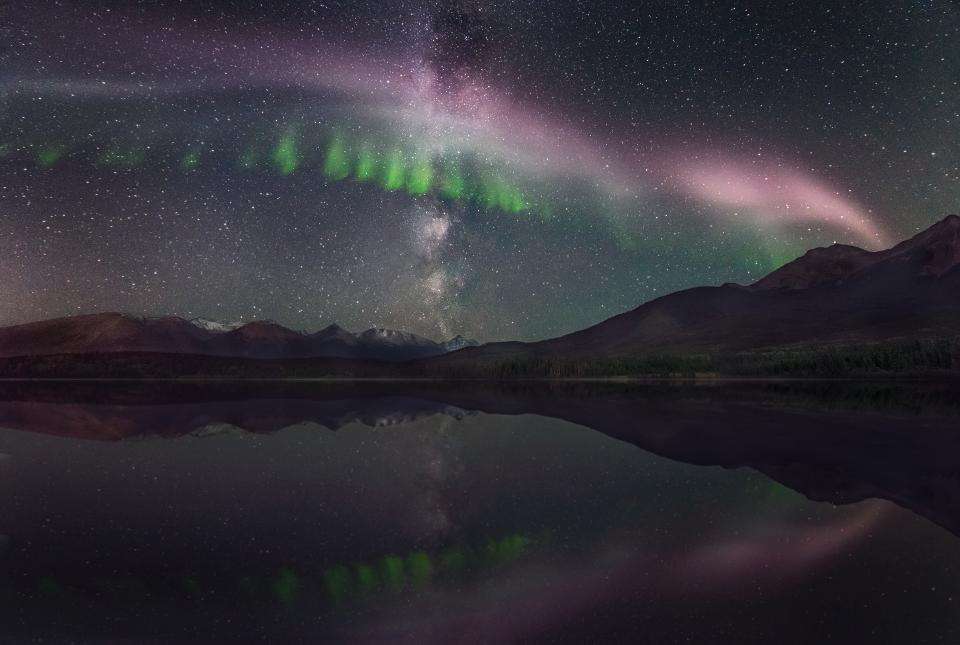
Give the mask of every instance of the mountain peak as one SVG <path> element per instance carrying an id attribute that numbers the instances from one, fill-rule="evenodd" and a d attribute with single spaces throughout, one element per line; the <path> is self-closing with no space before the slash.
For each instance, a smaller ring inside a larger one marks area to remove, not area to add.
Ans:
<path id="1" fill-rule="evenodd" d="M 387 344 L 420 345 L 436 345 L 433 341 L 412 333 L 383 328 L 370 328 L 360 333 L 359 338 L 366 342 L 371 342 Z"/>
<path id="2" fill-rule="evenodd" d="M 793 290 L 843 282 L 859 272 L 883 261 L 898 258 L 917 266 L 917 275 L 940 276 L 960 264 L 960 216 L 951 214 L 912 237 L 887 250 L 872 252 L 851 245 L 839 244 L 811 249 L 799 258 L 779 268 L 750 286 L 751 290 L 785 289 Z"/>
<path id="3" fill-rule="evenodd" d="M 895 246 L 887 252 L 892 256 L 903 256 L 917 264 L 921 275 L 939 277 L 960 264 L 960 216 L 951 214 L 913 237 Z"/>
<path id="4" fill-rule="evenodd" d="M 273 321 L 267 320 L 255 320 L 237 327 L 230 333 L 249 338 L 268 339 L 266 338 L 281 339 L 298 338 L 303 335 L 298 332 L 287 328 Z"/>
<path id="5" fill-rule="evenodd" d="M 312 337 L 320 341 L 331 341 L 352 343 L 356 342 L 356 336 L 336 323 L 333 323 L 314 333 Z"/>
<path id="6" fill-rule="evenodd" d="M 241 327 L 244 323 L 238 321 L 232 322 L 227 322 L 199 317 L 195 317 L 188 321 L 198 328 L 213 332 L 229 332 Z"/>
<path id="7" fill-rule="evenodd" d="M 939 239 L 945 236 L 950 237 L 960 231 L 960 216 L 952 214 L 947 216 L 923 230 L 919 232 L 912 237 L 894 246 L 892 250 L 903 247 L 914 247 L 922 245 L 933 240 Z"/>
<path id="8" fill-rule="evenodd" d="M 459 334 L 449 340 L 440 344 L 446 352 L 450 352 L 457 351 L 466 347 L 480 346 L 479 341 L 467 338 Z"/>
<path id="9" fill-rule="evenodd" d="M 877 254 L 854 246 L 842 244 L 835 244 L 828 247 L 820 247 L 809 250 L 804 255 L 774 271 L 750 286 L 753 290 L 781 289 L 794 290 L 835 283 L 845 280 L 853 274 L 871 264 L 877 259 Z"/>

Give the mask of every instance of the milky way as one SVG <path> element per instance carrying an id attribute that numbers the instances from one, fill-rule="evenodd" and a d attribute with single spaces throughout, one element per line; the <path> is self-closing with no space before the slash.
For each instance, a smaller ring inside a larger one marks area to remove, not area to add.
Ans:
<path id="1" fill-rule="evenodd" d="M 751 281 L 814 246 L 840 242 L 881 249 L 957 208 L 960 172 L 949 134 L 960 125 L 957 51 L 944 45 L 959 34 L 960 12 L 948 2 L 811 7 L 786 4 L 773 13 L 730 7 L 646 9 L 609 4 L 502 2 L 387 2 L 372 3 L 81 3 L 16 3 L 6 8 L 0 48 L 0 324 L 99 309 L 233 319 L 269 318 L 311 330 L 329 324 L 397 327 L 435 337 L 464 333 L 484 340 L 546 337 L 583 327 L 669 291 L 699 284 Z"/>

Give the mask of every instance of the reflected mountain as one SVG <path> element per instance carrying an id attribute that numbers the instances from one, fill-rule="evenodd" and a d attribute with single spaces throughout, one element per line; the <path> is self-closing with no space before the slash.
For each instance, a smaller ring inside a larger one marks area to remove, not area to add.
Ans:
<path id="1" fill-rule="evenodd" d="M 157 383 L 5 383 L 0 386 L 0 427 L 93 440 L 115 440 L 149 436 L 205 435 L 229 429 L 268 434 L 302 423 L 315 423 L 334 431 L 351 424 L 386 426 L 439 415 L 457 420 L 473 412 L 501 415 L 532 414 L 579 424 L 675 461 L 728 468 L 750 467 L 814 500 L 845 504 L 872 498 L 891 500 L 960 536 L 960 387 L 950 383 L 731 383 L 708 385 L 676 385 L 592 383 L 436 383 L 432 382 L 328 383 L 277 383 L 237 382 L 219 384 Z"/>

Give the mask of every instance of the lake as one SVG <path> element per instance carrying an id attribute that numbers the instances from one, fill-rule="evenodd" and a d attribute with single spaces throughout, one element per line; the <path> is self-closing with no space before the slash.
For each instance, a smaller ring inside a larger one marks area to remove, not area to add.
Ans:
<path id="1" fill-rule="evenodd" d="M 191 641 L 196 642 L 390 642 L 913 643 L 960 643 L 960 388 L 950 383 L 820 382 L 709 383 L 259 382 L 220 383 L 146 382 L 0 383 L 0 637 L 5 642 Z"/>

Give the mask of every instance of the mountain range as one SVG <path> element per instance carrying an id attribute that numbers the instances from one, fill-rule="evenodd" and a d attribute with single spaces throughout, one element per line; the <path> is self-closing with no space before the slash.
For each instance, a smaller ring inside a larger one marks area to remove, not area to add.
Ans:
<path id="1" fill-rule="evenodd" d="M 923 365 L 951 369 L 960 366 L 960 279 L 960 217 L 952 215 L 888 250 L 870 252 L 847 244 L 813 249 L 752 284 L 697 287 L 663 296 L 583 330 L 537 343 L 503 342 L 482 344 L 457 336 L 444 343 L 393 330 L 372 329 L 356 334 L 333 324 L 315 333 L 298 332 L 266 320 L 240 324 L 174 317 L 142 318 L 116 313 L 75 316 L 0 328 L 0 358 L 17 361 L 5 374 L 96 374 L 105 361 L 124 364 L 121 373 L 154 374 L 150 369 L 134 369 L 133 365 L 160 362 L 164 373 L 186 363 L 169 357 L 188 354 L 219 359 L 189 363 L 200 374 L 227 369 L 223 359 L 271 359 L 275 364 L 229 368 L 228 374 L 440 376 L 455 375 L 498 375 L 503 371 L 478 369 L 490 365 L 632 359 L 647 356 L 727 356 L 772 350 L 861 346 L 929 339 L 952 339 L 945 358 L 925 359 Z M 77 355 L 99 355 L 88 367 L 76 368 Z M 27 357 L 38 357 L 32 368 Z"/>
<path id="2" fill-rule="evenodd" d="M 441 344 L 414 334 L 381 328 L 369 329 L 357 334 L 333 324 L 313 334 L 296 331 L 270 321 L 255 321 L 247 323 L 223 323 L 200 318 L 190 320 L 174 316 L 150 318 L 110 312 L 60 318 L 0 328 L 0 357 L 76 354 L 142 352 L 207 355 L 262 359 L 326 358 L 386 361 L 404 361 L 435 356 L 479 343 L 458 335 Z"/>

